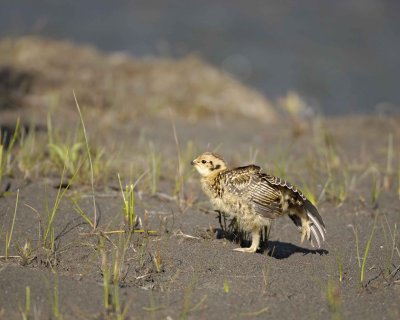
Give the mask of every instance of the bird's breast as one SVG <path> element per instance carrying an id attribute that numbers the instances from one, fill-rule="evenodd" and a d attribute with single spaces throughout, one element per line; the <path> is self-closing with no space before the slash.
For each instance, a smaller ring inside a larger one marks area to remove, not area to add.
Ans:
<path id="1" fill-rule="evenodd" d="M 220 200 L 223 196 L 224 192 L 223 186 L 220 183 L 218 179 L 213 179 L 211 180 L 207 179 L 203 179 L 201 184 L 204 192 L 210 199 L 219 198 Z"/>

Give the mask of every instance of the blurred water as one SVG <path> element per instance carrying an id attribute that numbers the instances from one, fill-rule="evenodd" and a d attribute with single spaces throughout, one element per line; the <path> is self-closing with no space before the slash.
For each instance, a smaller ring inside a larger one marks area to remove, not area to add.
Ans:
<path id="1" fill-rule="evenodd" d="M 232 73 L 243 82 L 262 91 L 272 100 L 285 95 L 290 90 L 295 90 L 316 109 L 330 115 L 379 112 L 400 113 L 400 40 L 400 1 L 356 0 L 314 1 L 260 1 L 229 0 L 223 1 L 199 0 L 115 1 L 105 0 L 65 1 L 37 0 L 2 0 L 0 6 L 0 36 L 35 34 L 93 44 L 105 51 L 126 51 L 136 56 L 155 55 L 178 57 L 194 52 L 213 64 Z"/>

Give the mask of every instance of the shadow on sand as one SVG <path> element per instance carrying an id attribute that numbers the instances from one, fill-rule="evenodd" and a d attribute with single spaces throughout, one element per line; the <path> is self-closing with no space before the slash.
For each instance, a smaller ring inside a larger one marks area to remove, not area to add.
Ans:
<path id="1" fill-rule="evenodd" d="M 301 253 L 304 255 L 312 254 L 327 255 L 329 251 L 322 249 L 310 249 L 297 246 L 293 244 L 284 242 L 276 241 L 268 241 L 267 245 L 261 248 L 260 252 L 264 253 L 265 252 L 270 256 L 276 259 L 284 259 L 288 258 L 292 255 L 297 253 Z"/>
<path id="2" fill-rule="evenodd" d="M 297 253 L 301 253 L 304 255 L 312 254 L 327 255 L 329 251 L 322 249 L 311 249 L 300 247 L 291 243 L 284 242 L 278 241 L 261 241 L 260 247 L 257 252 L 268 255 L 276 259 L 284 259 L 288 258 L 292 255 Z M 251 245 L 251 241 L 246 236 L 243 232 L 227 232 L 222 229 L 218 228 L 215 230 L 217 239 L 221 239 L 224 238 L 232 242 L 239 244 L 243 247 L 248 247 Z"/>

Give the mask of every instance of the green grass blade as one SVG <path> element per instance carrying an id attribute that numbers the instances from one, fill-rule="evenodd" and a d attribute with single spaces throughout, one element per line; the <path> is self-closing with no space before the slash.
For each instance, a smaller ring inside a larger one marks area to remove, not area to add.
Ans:
<path id="1" fill-rule="evenodd" d="M 14 132 L 8 145 L 7 150 L 11 150 L 13 147 L 18 136 L 20 125 L 20 120 L 18 117 L 16 124 Z"/>
<path id="2" fill-rule="evenodd" d="M 376 219 L 375 219 L 373 227 L 364 252 L 363 262 L 362 263 L 360 277 L 360 282 L 363 286 L 364 281 L 364 277 L 365 271 L 366 262 L 370 248 L 375 230 L 375 227 Z"/>
<path id="3" fill-rule="evenodd" d="M 76 212 L 93 228 L 93 224 L 92 222 L 84 212 L 78 204 L 74 199 L 70 200 L 72 201 L 74 206 L 73 207 Z"/>
<path id="4" fill-rule="evenodd" d="M 25 308 L 24 319 L 29 319 L 30 313 L 30 304 L 31 300 L 30 295 L 30 287 L 28 286 L 26 286 L 26 299 Z"/>
<path id="5" fill-rule="evenodd" d="M 88 156 L 90 166 L 91 176 L 91 182 L 92 194 L 93 206 L 94 214 L 93 225 L 93 229 L 96 229 L 97 225 L 97 211 L 95 195 L 94 190 L 94 173 L 93 168 L 92 159 L 89 146 L 88 139 L 84 122 L 80 107 L 78 102 L 74 91 L 73 90 L 73 95 L 75 100 L 76 106 L 78 110 L 81 121 L 82 126 L 85 140 L 86 148 Z"/>
<path id="6" fill-rule="evenodd" d="M 64 165 L 63 172 L 62 171 L 61 181 L 58 189 L 57 194 L 53 208 L 49 218 L 46 230 L 43 239 L 43 243 L 44 247 L 46 247 L 47 239 L 48 237 L 53 224 L 54 219 L 56 214 L 63 195 L 66 189 L 67 190 L 69 186 L 69 183 L 68 185 L 62 193 L 61 191 L 62 187 L 66 170 L 66 165 Z"/>

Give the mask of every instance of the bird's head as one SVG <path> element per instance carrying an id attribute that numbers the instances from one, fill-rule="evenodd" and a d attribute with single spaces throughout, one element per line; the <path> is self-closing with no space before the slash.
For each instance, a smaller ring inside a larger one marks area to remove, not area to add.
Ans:
<path id="1" fill-rule="evenodd" d="M 201 176 L 206 177 L 210 175 L 226 169 L 227 167 L 225 161 L 220 157 L 213 153 L 207 152 L 205 152 L 192 161 L 191 163 L 196 169 L 200 174 Z"/>

